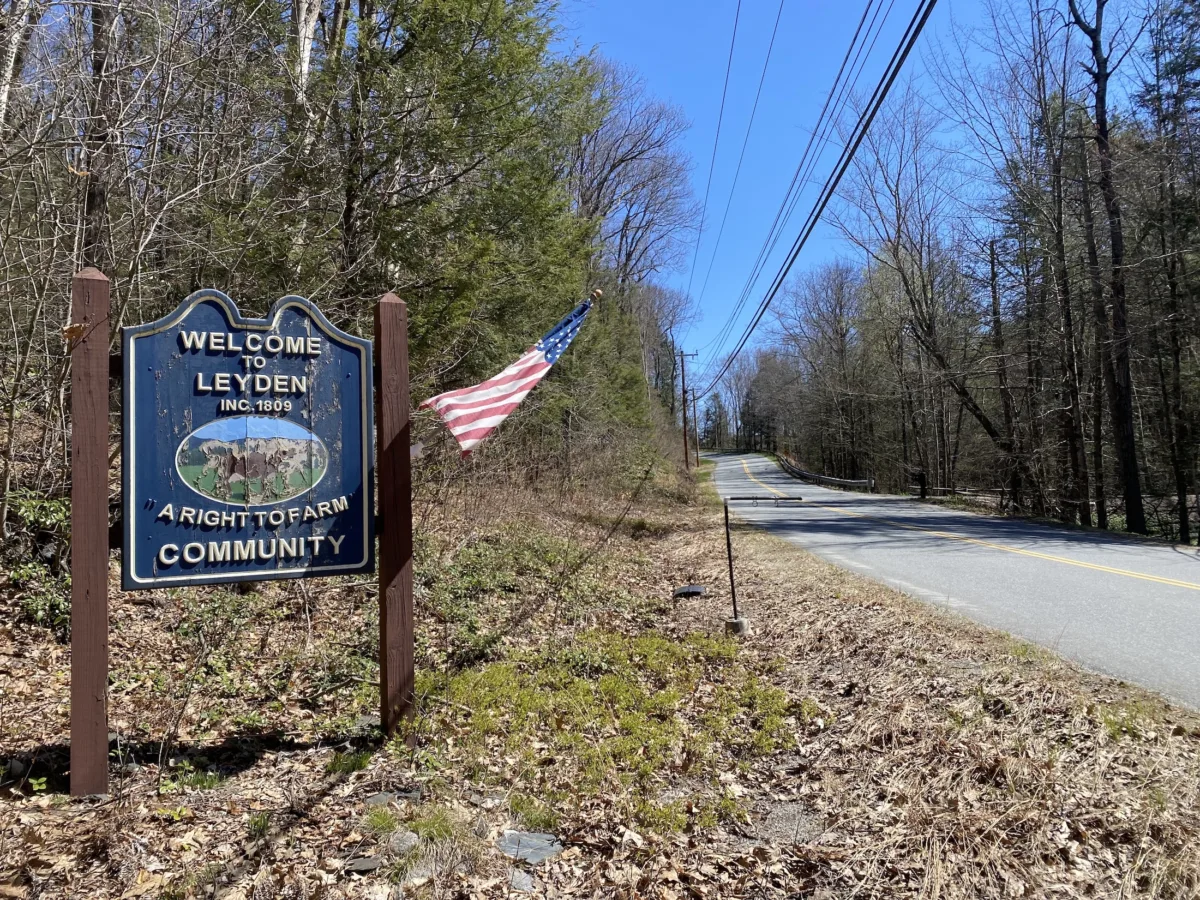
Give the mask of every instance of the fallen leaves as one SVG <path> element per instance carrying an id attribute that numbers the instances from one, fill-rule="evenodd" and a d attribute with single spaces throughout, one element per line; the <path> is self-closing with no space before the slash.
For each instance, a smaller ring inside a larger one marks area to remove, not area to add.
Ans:
<path id="1" fill-rule="evenodd" d="M 135 898 L 145 896 L 153 892 L 161 890 L 168 881 L 163 875 L 152 873 L 142 870 L 136 876 L 134 885 L 120 895 L 119 900 L 131 900 Z"/>
<path id="2" fill-rule="evenodd" d="M 754 632 L 733 658 L 715 656 L 687 690 L 645 708 L 647 722 L 599 717 L 571 748 L 578 716 L 556 707 L 525 744 L 513 747 L 503 715 L 487 726 L 470 696 L 432 704 L 413 744 L 380 748 L 356 722 L 372 710 L 373 597 L 360 583 L 316 582 L 308 597 L 264 587 L 263 614 L 206 673 L 204 692 L 186 711 L 175 761 L 159 772 L 157 740 L 169 725 L 173 685 L 188 669 L 172 632 L 185 622 L 173 600 L 114 594 L 112 726 L 121 732 L 122 764 L 110 803 L 84 805 L 10 786 L 0 801 L 0 899 L 207 897 L 218 890 L 223 900 L 393 900 L 401 882 L 407 896 L 511 897 L 513 865 L 536 878 L 537 891 L 562 897 L 713 898 L 792 896 L 887 898 L 939 894 L 942 898 L 1194 895 L 1200 880 L 1200 726 L 1195 717 L 1036 653 L 1015 653 L 1008 639 L 945 617 L 752 531 L 735 537 Z M 725 614 L 723 536 L 708 510 L 650 507 L 634 511 L 651 526 L 635 539 L 620 531 L 583 580 L 580 596 L 545 611 L 496 651 L 504 659 L 543 647 L 578 650 L 571 665 L 591 683 L 616 676 L 609 655 L 575 639 L 600 624 L 615 633 L 681 642 L 694 631 L 718 633 Z M 33 764 L 25 774 L 65 772 L 67 656 L 48 636 L 0 625 L 0 689 L 5 695 L 4 747 Z M 588 747 L 609 746 L 635 726 L 648 737 L 623 758 L 649 770 L 642 783 L 613 777 L 595 794 L 578 791 L 572 768 Z M 563 839 L 561 854 L 532 868 L 501 856 L 494 844 L 519 811 Z M 457 589 L 486 590 L 498 622 L 524 603 L 522 582 L 477 566 Z M 521 507 L 524 521 L 561 535 L 581 526 L 571 506 L 547 510 L 542 499 Z M 421 617 L 422 673 L 447 670 L 437 622 Z M 703 715 L 734 708 L 725 746 L 702 748 Z M 755 755 L 745 739 L 769 715 L 789 740 Z M 772 707 L 736 669 L 786 691 L 786 709 Z M 667 607 L 672 586 L 707 583 L 712 594 Z M 188 786 L 183 758 L 218 776 L 211 788 Z M 421 843 L 391 842 L 381 804 L 399 829 L 422 828 Z M 336 752 L 349 757 L 370 750 L 360 771 L 328 771 Z M 591 523 L 576 542 L 586 547 L 611 524 L 593 509 Z M 663 746 L 653 744 L 655 716 L 681 725 Z M 519 564 L 538 567 L 537 591 L 552 583 L 536 553 L 522 551 Z M 504 544 L 477 540 L 488 567 L 504 559 Z M 487 733 L 472 766 L 465 759 L 479 730 Z M 471 550 L 464 530 L 450 544 Z M 159 795 L 159 776 L 177 786 Z"/>

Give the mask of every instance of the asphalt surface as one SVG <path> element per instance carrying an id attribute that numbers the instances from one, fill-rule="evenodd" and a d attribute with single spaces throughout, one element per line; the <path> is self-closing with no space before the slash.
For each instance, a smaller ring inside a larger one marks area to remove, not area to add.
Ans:
<path id="1" fill-rule="evenodd" d="M 803 503 L 730 502 L 730 512 L 841 566 L 890 585 L 914 597 L 1044 646 L 1097 671 L 1155 690 L 1192 708 L 1200 708 L 1200 556 L 1196 551 L 1112 535 L 948 510 L 896 496 L 856 493 L 814 486 L 789 476 L 770 459 L 752 454 L 705 454 L 716 462 L 714 480 L 720 496 L 801 496 Z"/>

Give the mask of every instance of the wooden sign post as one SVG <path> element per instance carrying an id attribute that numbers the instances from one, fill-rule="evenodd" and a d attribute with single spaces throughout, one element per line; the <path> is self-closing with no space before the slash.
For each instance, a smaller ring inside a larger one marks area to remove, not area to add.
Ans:
<path id="1" fill-rule="evenodd" d="M 411 438 L 406 304 L 390 292 L 382 297 L 375 311 L 375 335 L 379 374 L 377 394 L 377 465 L 380 516 L 379 555 L 380 680 L 381 726 L 391 736 L 402 719 L 412 712 L 414 681 L 412 486 L 410 450 Z"/>
<path id="2" fill-rule="evenodd" d="M 92 267 L 75 274 L 72 283 L 71 324 L 67 330 L 72 362 L 71 399 L 71 590 L 70 789 L 73 796 L 107 793 L 108 750 L 106 698 L 108 667 L 108 502 L 109 326 L 110 286 L 108 278 Z"/>
<path id="3" fill-rule="evenodd" d="M 375 315 L 378 390 L 372 399 L 372 342 L 339 332 L 303 297 L 284 297 L 263 320 L 244 319 L 227 296 L 210 290 L 196 292 L 166 319 L 124 329 L 121 367 L 109 368 L 109 279 L 92 267 L 73 278 L 71 323 L 64 331 L 72 358 L 71 425 L 72 628 L 70 790 L 75 797 L 108 791 L 108 727 L 107 723 L 109 502 L 108 479 L 110 370 L 123 378 L 124 476 L 123 570 L 126 589 L 375 571 L 373 497 L 378 474 L 381 725 L 391 735 L 414 707 L 413 558 L 407 322 L 406 304 L 390 293 L 380 299 Z M 377 436 L 377 474 L 371 470 L 372 432 Z"/>

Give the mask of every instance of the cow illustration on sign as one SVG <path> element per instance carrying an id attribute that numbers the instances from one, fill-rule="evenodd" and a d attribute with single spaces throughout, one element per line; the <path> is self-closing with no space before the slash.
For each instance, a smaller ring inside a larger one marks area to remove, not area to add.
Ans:
<path id="1" fill-rule="evenodd" d="M 188 435 L 181 443 L 176 455 L 176 465 L 181 477 L 193 490 L 212 499 L 255 505 L 285 500 L 299 495 L 316 486 L 327 471 L 328 452 L 322 440 L 303 426 L 285 419 L 259 416 L 243 416 L 210 422 Z"/>

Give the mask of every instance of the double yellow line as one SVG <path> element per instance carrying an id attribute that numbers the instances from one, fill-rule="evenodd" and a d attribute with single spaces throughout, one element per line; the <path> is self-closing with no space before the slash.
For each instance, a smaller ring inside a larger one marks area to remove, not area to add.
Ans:
<path id="1" fill-rule="evenodd" d="M 991 542 L 943 531 L 921 527 L 861 513 L 838 507 L 827 506 L 810 501 L 800 501 L 808 505 L 849 516 L 868 520 L 949 540 L 976 545 L 1015 554 L 1102 572 L 1171 586 L 1200 591 L 1200 584 L 1156 576 L 1072 559 Z M 787 495 L 757 478 L 750 470 L 747 461 L 743 459 L 742 464 L 746 475 L 755 483 L 776 495 L 782 497 Z"/>

